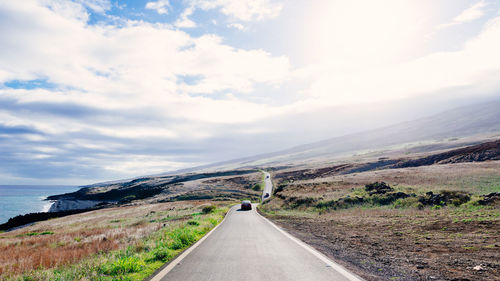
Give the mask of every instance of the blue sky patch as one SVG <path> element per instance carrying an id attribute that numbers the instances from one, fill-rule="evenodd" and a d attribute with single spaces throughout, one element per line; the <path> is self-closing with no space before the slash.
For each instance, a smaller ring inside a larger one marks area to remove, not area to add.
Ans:
<path id="1" fill-rule="evenodd" d="M 50 82 L 46 79 L 36 79 L 32 80 L 14 80 L 8 81 L 3 84 L 6 87 L 14 89 L 24 89 L 28 90 L 37 89 L 53 89 L 57 88 L 57 85 Z"/>

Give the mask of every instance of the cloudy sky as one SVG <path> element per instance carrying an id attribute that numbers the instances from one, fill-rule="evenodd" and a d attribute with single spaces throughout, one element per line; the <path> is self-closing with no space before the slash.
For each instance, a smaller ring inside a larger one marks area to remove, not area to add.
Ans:
<path id="1" fill-rule="evenodd" d="M 0 0 L 0 184 L 84 184 L 162 172 L 283 149 L 291 146 L 416 118 L 457 106 L 500 97 L 500 5 L 498 1 L 435 0 L 325 1 L 291 0 L 72 0 Z"/>

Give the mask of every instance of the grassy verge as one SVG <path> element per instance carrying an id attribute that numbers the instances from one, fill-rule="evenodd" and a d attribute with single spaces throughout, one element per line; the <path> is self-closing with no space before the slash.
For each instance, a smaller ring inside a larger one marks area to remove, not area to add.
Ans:
<path id="1" fill-rule="evenodd" d="M 136 241 L 124 249 L 107 252 L 100 252 L 90 257 L 73 264 L 49 269 L 40 268 L 27 272 L 22 275 L 6 278 L 6 280 L 142 280 L 152 274 L 165 263 L 171 260 L 182 251 L 197 241 L 223 220 L 228 208 L 226 207 L 219 208 L 207 207 L 201 212 L 194 213 L 182 220 L 167 220 L 160 229 L 141 239 Z"/>

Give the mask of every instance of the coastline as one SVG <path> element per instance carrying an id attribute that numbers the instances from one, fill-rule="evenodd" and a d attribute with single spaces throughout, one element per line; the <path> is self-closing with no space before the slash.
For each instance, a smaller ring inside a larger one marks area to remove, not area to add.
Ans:
<path id="1" fill-rule="evenodd" d="M 43 205 L 41 212 L 48 212 L 51 207 L 55 202 L 56 201 L 51 200 L 47 200 L 48 196 L 44 196 L 43 199 L 40 200 L 45 201 L 47 202 Z"/>
<path id="2" fill-rule="evenodd" d="M 0 224 L 7 223 L 9 219 L 22 215 L 39 212 L 47 212 L 55 202 L 54 200 L 47 200 L 48 197 L 57 194 L 62 194 L 75 191 L 80 188 L 77 186 L 55 185 L 0 185 Z"/>

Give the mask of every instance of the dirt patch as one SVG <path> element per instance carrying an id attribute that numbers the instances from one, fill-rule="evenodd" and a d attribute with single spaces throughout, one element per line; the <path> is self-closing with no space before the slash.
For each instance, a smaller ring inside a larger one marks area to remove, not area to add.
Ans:
<path id="1" fill-rule="evenodd" d="M 496 219 L 479 220 L 473 216 L 457 221 L 445 211 L 371 210 L 350 210 L 313 216 L 268 216 L 273 221 L 300 239 L 317 249 L 367 280 L 494 280 L 500 275 L 500 245 L 498 239 L 500 224 Z"/>

